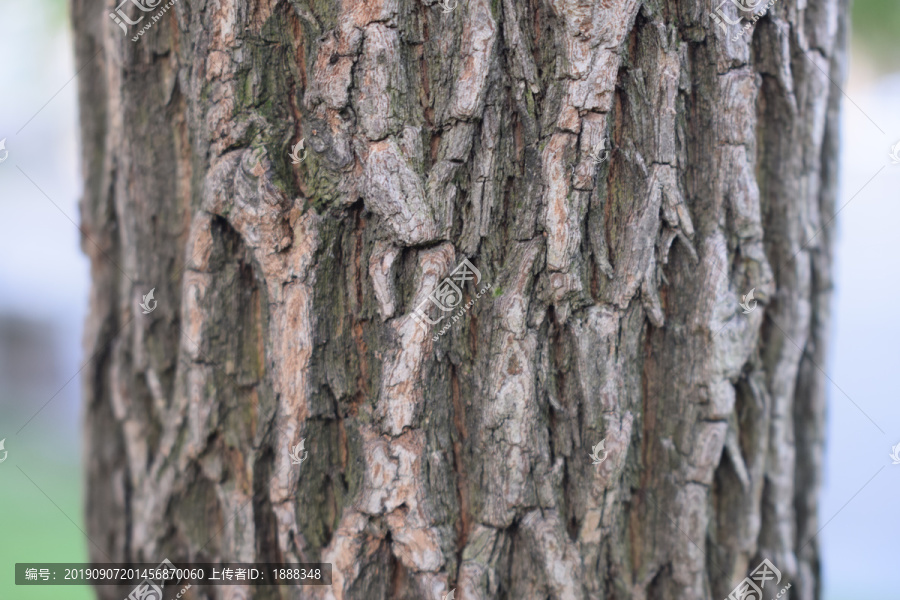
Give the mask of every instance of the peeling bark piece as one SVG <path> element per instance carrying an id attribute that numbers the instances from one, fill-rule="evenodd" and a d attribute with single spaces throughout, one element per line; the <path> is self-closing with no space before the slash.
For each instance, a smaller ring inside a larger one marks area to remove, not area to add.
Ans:
<path id="1" fill-rule="evenodd" d="M 384 321 L 394 315 L 396 298 L 392 267 L 399 253 L 400 249 L 385 242 L 379 242 L 372 254 L 369 264 L 369 272 L 379 305 L 379 311 Z"/>
<path id="2" fill-rule="evenodd" d="M 369 145 L 368 154 L 365 159 L 365 172 L 366 186 L 364 191 L 367 208 L 384 219 L 399 242 L 405 245 L 418 245 L 437 239 L 438 233 L 431 207 L 426 203 L 422 179 L 410 166 L 395 142 L 390 139 Z"/>
<path id="3" fill-rule="evenodd" d="M 466 4 L 467 13 L 464 22 L 460 53 L 460 70 L 457 76 L 457 82 L 453 89 L 450 114 L 454 119 L 465 120 L 472 118 L 481 107 L 484 99 L 484 91 L 495 41 L 497 26 L 491 10 L 491 3 L 487 0 L 469 0 Z"/>

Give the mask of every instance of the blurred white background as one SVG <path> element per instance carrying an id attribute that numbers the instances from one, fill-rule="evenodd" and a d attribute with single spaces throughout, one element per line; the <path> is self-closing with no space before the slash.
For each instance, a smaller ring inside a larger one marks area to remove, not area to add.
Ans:
<path id="1" fill-rule="evenodd" d="M 893 465 L 890 457 L 891 447 L 900 443 L 900 382 L 894 369 L 900 367 L 900 347 L 891 344 L 900 338 L 900 320 L 893 310 L 893 298 L 900 294 L 898 263 L 900 237 L 893 228 L 900 220 L 900 164 L 891 164 L 890 147 L 900 142 L 900 73 L 876 79 L 854 53 L 849 83 L 843 87 L 853 102 L 844 100 L 843 111 L 840 206 L 846 205 L 838 216 L 838 241 L 836 249 L 836 282 L 830 360 L 823 367 L 834 382 L 828 389 L 825 486 L 820 513 L 821 540 L 824 565 L 826 600 L 893 600 L 900 597 L 900 571 L 898 567 L 900 535 L 900 465 Z M 848 396 L 886 433 L 882 432 L 848 400 Z"/>
<path id="2" fill-rule="evenodd" d="M 84 587 L 15 588 L 12 564 L 27 561 L 86 562 L 88 541 L 78 528 L 84 529 L 80 453 L 80 376 L 75 376 L 84 363 L 80 340 L 89 292 L 89 264 L 79 245 L 79 214 L 77 204 L 81 188 L 77 130 L 76 81 L 66 0 L 13 1 L 0 0 L 0 140 L 4 139 L 8 157 L 0 166 L 0 435 L 9 454 L 0 471 L 0 598 L 20 600 L 94 599 L 93 591 Z M 46 193 L 46 198 L 25 175 Z"/>
<path id="3" fill-rule="evenodd" d="M 80 345 L 89 287 L 89 267 L 79 245 L 77 200 L 81 192 L 78 146 L 75 72 L 66 3 L 62 0 L 0 1 L 0 139 L 5 138 L 10 157 L 0 165 L 0 439 L 5 438 L 9 457 L 0 467 L 0 598 L 91 598 L 86 588 L 14 588 L 11 574 L 14 561 L 86 561 L 87 539 L 69 519 L 82 528 L 80 465 L 80 370 L 85 360 Z M 835 385 L 828 386 L 828 432 L 824 491 L 820 514 L 825 600 L 896 600 L 900 595 L 900 571 L 897 567 L 900 526 L 900 465 L 891 465 L 890 446 L 900 444 L 900 379 L 893 377 L 900 361 L 900 349 L 890 344 L 900 337 L 900 323 L 891 306 L 900 292 L 897 264 L 900 240 L 894 229 L 900 221 L 900 165 L 890 164 L 889 151 L 900 139 L 900 73 L 891 75 L 855 46 L 843 113 L 840 211 L 831 348 L 826 370 Z M 46 404 L 20 433 L 16 431 Z M 846 396 L 870 416 L 877 428 Z"/>

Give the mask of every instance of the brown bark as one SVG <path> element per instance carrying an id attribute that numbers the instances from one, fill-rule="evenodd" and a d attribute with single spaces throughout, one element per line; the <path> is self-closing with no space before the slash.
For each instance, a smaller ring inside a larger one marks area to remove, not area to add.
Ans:
<path id="1" fill-rule="evenodd" d="M 248 590 L 253 598 L 436 598 L 456 587 L 456 598 L 665 599 L 724 598 L 761 558 L 769 558 L 792 584 L 788 599 L 819 598 L 816 504 L 822 452 L 825 340 L 828 325 L 838 108 L 844 57 L 847 2 L 781 0 L 738 41 L 711 22 L 707 2 L 466 0 L 447 13 L 434 1 L 180 0 L 135 43 L 110 20 L 106 2 L 72 0 L 80 83 L 85 189 L 82 211 L 94 281 L 85 346 L 94 360 L 86 373 L 89 535 L 116 560 L 331 562 L 334 586 Z M 447 330 L 418 327 L 412 312 L 464 258 L 481 271 L 482 282 L 463 286 L 469 309 Z M 239 589 L 194 587 L 189 598 L 232 598 Z M 304 438 L 310 458 L 297 469 L 287 450 Z M 737 303 L 753 287 L 760 306 L 745 315 Z M 587 454 L 602 439 L 609 458 L 595 466 Z M 152 287 L 159 307 L 144 315 L 138 303 Z M 309 154 L 298 166 L 287 155 L 302 138 Z M 611 152 L 599 165 L 589 155 L 602 140 Z"/>

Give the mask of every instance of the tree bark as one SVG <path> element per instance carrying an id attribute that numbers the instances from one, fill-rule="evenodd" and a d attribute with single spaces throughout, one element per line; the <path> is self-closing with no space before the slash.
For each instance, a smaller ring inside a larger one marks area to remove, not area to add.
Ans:
<path id="1" fill-rule="evenodd" d="M 819 599 L 817 496 L 822 462 L 824 395 L 840 89 L 844 69 L 847 2 L 780 0 L 738 40 L 711 20 L 707 1 L 465 0 L 449 11 L 433 0 L 179 0 L 135 42 L 131 40 L 156 11 L 124 33 L 100 0 L 72 0 L 81 105 L 85 189 L 81 210 L 93 278 L 85 376 L 88 531 L 96 560 L 330 562 L 332 587 L 262 588 L 194 587 L 186 598 L 438 599 L 454 588 L 458 599 L 722 599 L 764 557 L 781 569 L 790 599 Z M 415 312 L 465 258 L 481 275 L 461 286 L 463 299 L 438 325 L 418 324 Z M 310 456 L 297 468 L 288 452 L 303 439 Z M 753 288 L 758 307 L 745 315 L 738 302 Z M 288 154 L 303 139 L 307 158 L 295 166 Z M 158 307 L 147 315 L 139 305 L 152 288 Z"/>

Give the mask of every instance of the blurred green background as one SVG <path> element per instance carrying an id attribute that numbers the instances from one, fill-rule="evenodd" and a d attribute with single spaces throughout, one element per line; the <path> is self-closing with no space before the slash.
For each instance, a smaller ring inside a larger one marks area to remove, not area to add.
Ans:
<path id="1" fill-rule="evenodd" d="M 4 439 L 9 458 L 0 465 L 0 598 L 7 600 L 93 599 L 90 587 L 15 587 L 12 566 L 17 562 L 87 562 L 89 541 L 83 532 L 83 488 L 80 451 L 80 375 L 74 376 L 84 363 L 80 351 L 80 331 L 87 307 L 88 267 L 79 249 L 77 229 L 15 172 L 14 161 L 39 179 L 52 199 L 68 217 L 78 222 L 77 199 L 81 189 L 78 174 L 76 84 L 70 79 L 81 65 L 73 65 L 67 3 L 63 0 L 0 1 L 0 54 L 8 59 L 0 63 L 0 139 L 7 137 L 7 148 L 14 158 L 0 167 L 0 256 L 17 258 L 0 266 L 0 439 Z M 853 26 L 851 78 L 874 80 L 900 69 L 900 54 L 896 48 L 900 22 L 900 3 L 896 0 L 857 0 L 852 7 Z M 838 591 L 827 591 L 828 600 L 859 600 Z M 53 400 L 17 435 L 17 430 L 53 396 Z M 58 250 L 49 256 L 46 251 L 47 238 L 56 241 Z"/>
<path id="2" fill-rule="evenodd" d="M 14 585 L 14 564 L 18 562 L 88 562 L 86 539 L 78 528 L 84 529 L 80 462 L 69 444 L 62 445 L 53 436 L 42 433 L 40 427 L 36 427 L 34 432 L 8 436 L 6 446 L 9 457 L 0 467 L 0 538 L 3 542 L 0 546 L 0 598 L 12 600 L 87 600 L 95 598 L 91 589 L 85 586 L 51 587 L 44 586 L 28 587 Z M 13 423 L 21 423 L 26 419 L 15 419 Z M 4 425 L 9 422 L 4 413 Z M 56 455 L 53 450 L 64 450 Z"/>
<path id="3" fill-rule="evenodd" d="M 896 0 L 855 0 L 852 6 L 852 48 L 855 54 L 854 58 L 862 62 L 870 62 L 872 67 L 880 73 L 890 73 L 900 70 L 900 51 L 898 51 L 898 36 L 900 36 L 900 3 Z"/>

